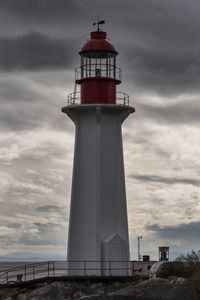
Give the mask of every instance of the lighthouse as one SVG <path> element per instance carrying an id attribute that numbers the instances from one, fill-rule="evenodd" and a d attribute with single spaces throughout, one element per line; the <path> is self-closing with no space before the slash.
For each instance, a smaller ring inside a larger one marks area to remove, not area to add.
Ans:
<path id="1" fill-rule="evenodd" d="M 116 66 L 116 58 L 118 53 L 108 38 L 106 32 L 102 31 L 100 25 L 105 21 L 98 21 L 96 30 L 90 33 L 90 37 L 83 46 L 80 52 L 80 67 L 75 70 L 75 87 L 74 92 L 68 95 L 68 105 L 62 108 L 62 112 L 66 114 L 75 123 L 75 142 L 70 212 L 69 225 L 67 258 L 69 275 L 128 275 L 128 263 L 130 259 L 125 181 L 121 124 L 135 109 L 129 105 L 129 95 L 117 92 L 117 87 L 121 82 L 121 69 Z"/>

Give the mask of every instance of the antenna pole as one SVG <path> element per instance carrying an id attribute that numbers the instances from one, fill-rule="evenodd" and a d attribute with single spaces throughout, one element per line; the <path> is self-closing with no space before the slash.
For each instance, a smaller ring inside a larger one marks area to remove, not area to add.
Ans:
<path id="1" fill-rule="evenodd" d="M 138 260 L 139 262 L 141 258 L 140 251 L 140 241 L 142 238 L 142 236 L 138 236 L 137 238 L 138 242 Z"/>

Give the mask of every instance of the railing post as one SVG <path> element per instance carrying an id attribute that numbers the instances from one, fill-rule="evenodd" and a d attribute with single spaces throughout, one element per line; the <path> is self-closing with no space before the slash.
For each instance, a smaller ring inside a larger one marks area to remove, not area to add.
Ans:
<path id="1" fill-rule="evenodd" d="M 33 266 L 33 279 L 35 279 L 35 266 Z"/>
<path id="2" fill-rule="evenodd" d="M 25 282 L 26 280 L 26 264 L 24 268 L 24 272 Z"/>
<path id="3" fill-rule="evenodd" d="M 84 261 L 84 276 L 86 276 L 86 261 Z"/>
<path id="4" fill-rule="evenodd" d="M 109 276 L 111 276 L 111 261 L 109 261 Z"/>
<path id="5" fill-rule="evenodd" d="M 48 262 L 48 278 L 49 276 L 49 260 Z"/>
<path id="6" fill-rule="evenodd" d="M 55 268 L 54 261 L 52 262 L 53 264 L 53 278 L 55 275 Z"/>
<path id="7" fill-rule="evenodd" d="M 8 285 L 8 271 L 6 274 L 6 282 Z"/>

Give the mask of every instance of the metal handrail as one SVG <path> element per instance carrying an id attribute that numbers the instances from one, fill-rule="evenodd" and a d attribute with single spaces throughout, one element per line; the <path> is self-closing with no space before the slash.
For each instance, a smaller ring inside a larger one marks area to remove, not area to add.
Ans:
<path id="1" fill-rule="evenodd" d="M 128 275 L 132 269 L 130 261 L 46 261 L 40 263 L 30 264 L 15 268 L 9 269 L 0 275 L 0 285 L 5 284 L 14 284 L 37 279 L 49 277 L 69 276 L 96 276 L 95 272 L 99 274 L 99 276 L 120 276 L 115 274 L 116 271 L 123 272 Z M 69 273 L 72 271 L 72 274 Z"/>
<path id="2" fill-rule="evenodd" d="M 81 103 L 81 93 L 79 92 L 73 92 L 69 94 L 68 95 L 68 106 L 80 105 Z M 126 93 L 121 92 L 117 92 L 116 95 L 116 104 L 122 105 L 125 106 L 129 106 L 129 95 Z M 103 103 L 102 98 L 99 98 L 99 103 Z M 97 100 L 96 98 L 95 100 Z M 92 104 L 92 101 L 91 102 Z"/>
<path id="3" fill-rule="evenodd" d="M 121 80 L 122 78 L 122 72 L 121 68 L 114 66 L 116 65 L 104 64 L 99 65 L 95 64 L 87 64 L 89 65 L 84 65 L 75 69 L 75 80 L 80 80 L 84 78 L 88 78 L 92 77 L 92 78 L 96 77 L 111 78 L 122 81 Z"/>

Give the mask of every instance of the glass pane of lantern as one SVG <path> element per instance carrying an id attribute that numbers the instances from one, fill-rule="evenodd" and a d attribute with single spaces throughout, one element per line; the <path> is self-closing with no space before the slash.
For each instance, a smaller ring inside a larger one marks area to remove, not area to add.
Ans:
<path id="1" fill-rule="evenodd" d="M 85 52 L 80 55 L 83 55 L 84 57 L 99 58 L 104 58 L 116 56 L 116 54 L 112 52 L 100 51 L 95 51 L 93 52 Z"/>

